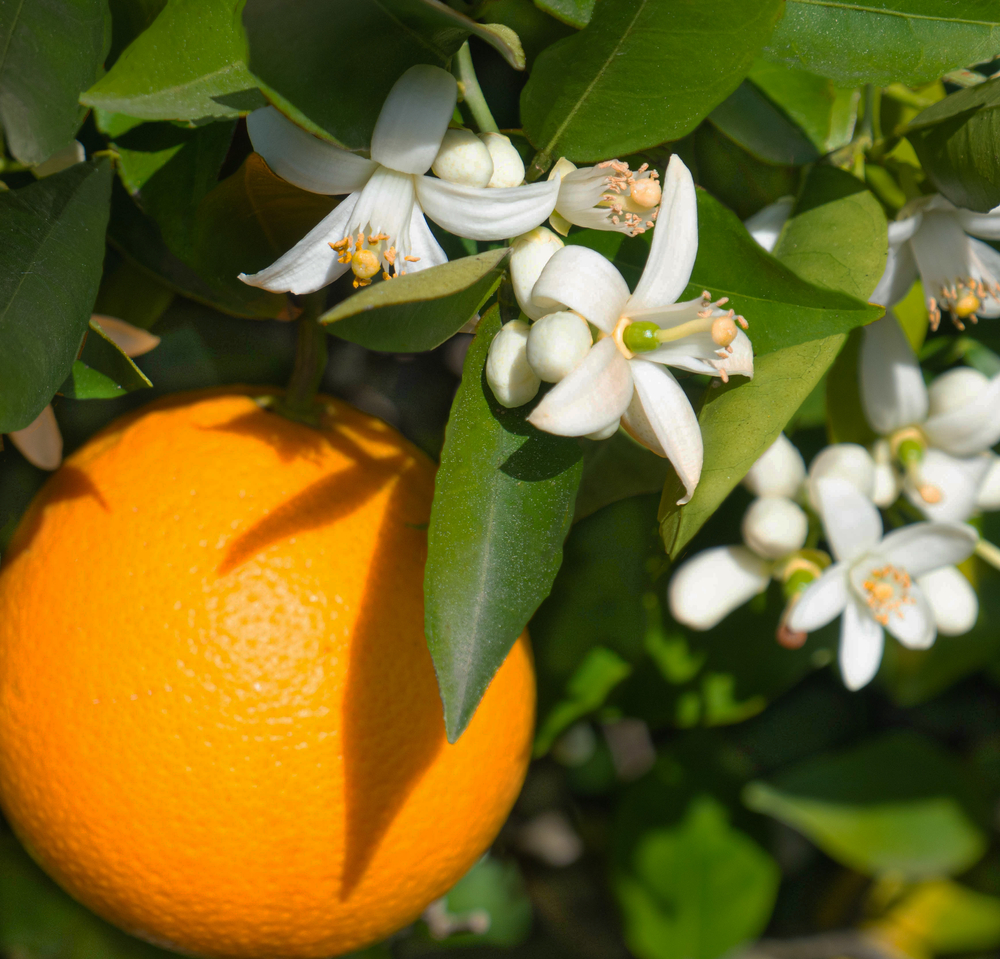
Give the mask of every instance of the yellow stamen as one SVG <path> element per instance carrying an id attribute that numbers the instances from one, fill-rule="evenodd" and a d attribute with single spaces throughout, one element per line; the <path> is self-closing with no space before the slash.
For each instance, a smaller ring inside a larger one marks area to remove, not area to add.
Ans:
<path id="1" fill-rule="evenodd" d="M 888 564 L 883 567 L 873 569 L 861 585 L 866 595 L 865 600 L 874 617 L 881 625 L 886 626 L 892 614 L 902 616 L 901 608 L 905 605 L 916 603 L 909 591 L 912 585 L 912 580 L 906 571 Z"/>

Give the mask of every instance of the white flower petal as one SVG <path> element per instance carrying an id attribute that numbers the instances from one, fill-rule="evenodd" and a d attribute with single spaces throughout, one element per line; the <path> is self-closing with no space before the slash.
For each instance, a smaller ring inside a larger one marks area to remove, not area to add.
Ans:
<path id="1" fill-rule="evenodd" d="M 917 264 L 909 244 L 896 247 L 889 245 L 886 266 L 877 286 L 870 296 L 869 302 L 888 308 L 893 306 L 904 298 L 912 287 L 918 276 Z"/>
<path id="2" fill-rule="evenodd" d="M 327 195 L 352 193 L 360 190 L 375 171 L 377 164 L 319 139 L 299 127 L 273 107 L 269 106 L 254 111 L 246 117 L 247 129 L 255 151 L 262 157 L 273 172 L 288 182 L 310 192 Z"/>
<path id="3" fill-rule="evenodd" d="M 845 686 L 854 692 L 867 685 L 877 673 L 882 657 L 884 642 L 884 633 L 882 628 L 855 599 L 851 598 L 846 604 L 842 620 L 839 653 L 839 665 Z"/>
<path id="4" fill-rule="evenodd" d="M 666 457 L 674 467 L 686 490 L 685 496 L 677 502 L 679 506 L 689 501 L 699 481 L 703 462 L 703 442 L 697 418 L 685 393 L 672 375 L 663 367 L 638 358 L 628 361 L 636 389 L 628 409 L 622 418 L 622 426 L 632 437 L 658 455 Z"/>
<path id="5" fill-rule="evenodd" d="M 946 565 L 956 565 L 969 557 L 973 552 L 978 541 L 978 535 L 972 527 L 964 524 L 921 522 L 889 532 L 878 547 L 877 555 L 888 563 L 907 572 L 915 579 Z"/>
<path id="6" fill-rule="evenodd" d="M 449 262 L 447 255 L 435 238 L 427 224 L 419 204 L 413 203 L 408 231 L 399 241 L 400 255 L 413 257 L 417 259 L 401 263 L 397 260 L 397 265 L 407 272 L 414 272 Z"/>
<path id="7" fill-rule="evenodd" d="M 918 360 L 894 315 L 890 313 L 864 328 L 859 363 L 859 374 L 862 404 L 869 423 L 878 434 L 887 435 L 903 427 L 923 422 L 927 415 L 928 395 Z"/>
<path id="8" fill-rule="evenodd" d="M 254 275 L 240 274 L 238 278 L 249 285 L 276 292 L 309 293 L 322 288 L 335 280 L 349 269 L 349 264 L 338 263 L 338 255 L 328 244 L 338 241 L 346 234 L 349 222 L 355 210 L 360 194 L 353 194 L 341 202 L 336 208 L 291 249 L 268 267 Z"/>
<path id="9" fill-rule="evenodd" d="M 934 613 L 917 585 L 911 585 L 909 592 L 910 602 L 904 603 L 895 611 L 889 615 L 885 628 L 902 644 L 908 648 L 923 650 L 933 645 L 937 633 Z"/>
<path id="10" fill-rule="evenodd" d="M 822 628 L 842 613 L 848 601 L 848 590 L 847 567 L 845 563 L 838 563 L 831 566 L 801 592 L 792 608 L 788 618 L 787 625 L 792 631 L 808 633 Z"/>
<path id="11" fill-rule="evenodd" d="M 930 416 L 924 424 L 923 429 L 931 444 L 955 456 L 970 456 L 986 451 L 1000 440 L 1000 374 L 997 374 L 979 393 L 974 400 L 952 411 Z"/>
<path id="12" fill-rule="evenodd" d="M 785 497 L 768 497 L 755 498 L 745 513 L 741 525 L 741 534 L 746 545 L 758 555 L 768 559 L 779 559 L 799 549 L 805 544 L 808 532 L 808 519 L 805 513 L 795 502 Z"/>
<path id="13" fill-rule="evenodd" d="M 633 391 L 632 375 L 628 364 L 612 338 L 608 337 L 597 343 L 582 362 L 567 376 L 543 397 L 528 419 L 536 428 L 558 435 L 583 436 L 600 431 L 619 419 L 628 407 Z"/>
<path id="14" fill-rule="evenodd" d="M 781 432 L 775 441 L 757 460 L 750 468 L 742 481 L 745 487 L 756 496 L 783 496 L 794 499 L 806 477 L 805 463 L 797 447 Z"/>
<path id="15" fill-rule="evenodd" d="M 1000 253 L 981 241 L 969 238 L 968 243 L 970 274 L 974 279 L 982 281 L 988 290 L 995 290 L 1000 282 Z M 1000 317 L 1000 301 L 991 293 L 987 293 L 980 301 L 976 314 L 982 317 Z"/>
<path id="16" fill-rule="evenodd" d="M 875 466 L 873 458 L 863 446 L 851 443 L 840 443 L 824 448 L 813 460 L 808 471 L 808 489 L 810 502 L 815 509 L 819 509 L 815 488 L 816 482 L 821 478 L 836 477 L 850 482 L 866 497 L 871 498 L 874 492 L 875 482 Z"/>
<path id="17" fill-rule="evenodd" d="M 531 295 L 535 284 L 543 268 L 555 253 L 565 245 L 559 237 L 545 227 L 538 227 L 516 238 L 513 244 L 509 264 L 510 274 L 516 300 L 522 311 L 532 319 L 539 319 L 548 311 L 534 304 Z"/>
<path id="18" fill-rule="evenodd" d="M 989 387 L 989 380 L 987 376 L 974 368 L 963 366 L 953 368 L 935 377 L 930 384 L 928 390 L 929 407 L 928 416 L 934 417 L 961 410 L 973 403 Z"/>
<path id="19" fill-rule="evenodd" d="M 875 464 L 875 480 L 871 498 L 877 507 L 884 508 L 893 504 L 899 496 L 901 489 L 901 480 L 892 461 L 890 443 L 884 439 L 878 439 L 873 447 L 873 457 Z"/>
<path id="20" fill-rule="evenodd" d="M 377 120 L 371 139 L 371 157 L 375 162 L 402 173 L 423 174 L 432 166 L 454 112 L 457 96 L 457 82 L 451 74 L 439 67 L 419 63 L 405 71 L 390 90 Z"/>
<path id="21" fill-rule="evenodd" d="M 882 536 L 882 521 L 877 509 L 868 497 L 864 495 L 850 482 L 839 477 L 825 477 L 817 480 L 814 486 L 818 511 L 822 519 L 826 537 L 837 560 L 851 562 L 877 544 Z"/>
<path id="22" fill-rule="evenodd" d="M 676 621 L 696 630 L 709 630 L 720 622 L 731 612 L 765 589 L 770 581 L 771 566 L 743 546 L 723 546 L 701 552 L 683 563 L 675 572 L 668 587 L 668 600 L 671 614 Z"/>
<path id="23" fill-rule="evenodd" d="M 562 308 L 572 309 L 604 332 L 611 333 L 617 324 L 629 295 L 627 284 L 613 264 L 598 252 L 585 247 L 571 245 L 557 251 L 546 264 L 532 290 L 532 299 L 536 307 L 543 308 L 548 312 Z"/>
<path id="24" fill-rule="evenodd" d="M 987 213 L 981 213 L 959 208 L 955 212 L 962 229 L 966 232 L 980 238 L 990 240 L 1000 240 L 1000 214 L 994 211 Z"/>
<path id="25" fill-rule="evenodd" d="M 425 176 L 416 178 L 417 197 L 426 214 L 439 225 L 457 236 L 475 240 L 491 241 L 508 239 L 524 233 L 540 225 L 552 212 L 558 192 L 558 181 L 546 181 L 509 188 L 475 188 Z"/>
<path id="26" fill-rule="evenodd" d="M 522 184 L 525 176 L 524 164 L 517 150 L 513 145 L 509 138 L 497 132 L 488 131 L 479 134 L 479 137 L 487 147 L 493 163 L 494 172 L 487 186 L 494 188 L 512 188 Z"/>
<path id="27" fill-rule="evenodd" d="M 977 508 L 977 497 L 983 480 L 989 470 L 990 462 L 986 455 L 966 458 L 956 458 L 939 450 L 928 449 L 914 475 L 907 475 L 903 486 L 907 497 L 930 521 L 963 523 L 971 517 Z"/>
<path id="28" fill-rule="evenodd" d="M 755 213 L 744 222 L 745 227 L 756 242 L 768 252 L 772 252 L 782 229 L 789 217 L 796 199 L 792 196 L 784 196 Z"/>
<path id="29" fill-rule="evenodd" d="M 698 229 L 696 192 L 691 174 L 678 155 L 674 154 L 670 160 L 664 177 L 662 201 L 646 265 L 635 291 L 628 303 L 627 311 L 653 308 L 675 302 L 683 292 L 690 278 L 698 248 Z"/>
<path id="30" fill-rule="evenodd" d="M 750 339 L 738 329 L 736 338 L 730 345 L 732 352 L 721 351 L 719 347 L 712 339 L 710 331 L 695 333 L 678 340 L 667 343 L 655 350 L 641 355 L 641 359 L 692 372 L 718 376 L 721 371 L 725 371 L 727 376 L 740 375 L 753 378 L 753 351 Z"/>
<path id="31" fill-rule="evenodd" d="M 918 586 L 930 606 L 938 633 L 948 636 L 960 636 L 972 629 L 978 617 L 978 597 L 970 582 L 955 566 L 944 566 L 917 579 Z"/>
<path id="32" fill-rule="evenodd" d="M 898 220 L 888 222 L 888 241 L 891 247 L 899 246 L 912 238 L 920 227 L 923 217 L 922 211 Z"/>
<path id="33" fill-rule="evenodd" d="M 37 467 L 50 471 L 58 468 L 62 458 L 63 440 L 51 405 L 47 405 L 35 420 L 25 428 L 9 433 L 9 439 L 28 461 Z"/>
<path id="34" fill-rule="evenodd" d="M 989 465 L 978 492 L 976 505 L 980 510 L 989 511 L 1000 509 L 1000 457 L 989 451 L 986 456 Z"/>
<path id="35" fill-rule="evenodd" d="M 940 301 L 942 288 L 952 286 L 956 281 L 968 277 L 970 273 L 969 239 L 962 230 L 953 212 L 936 211 L 925 213 L 920 227 L 911 240 L 910 244 L 918 266 L 926 298 L 935 297 Z"/>
<path id="36" fill-rule="evenodd" d="M 91 320 L 99 325 L 103 332 L 129 357 L 136 357 L 146 354 L 158 346 L 161 341 L 160 337 L 117 318 L 92 313 Z"/>

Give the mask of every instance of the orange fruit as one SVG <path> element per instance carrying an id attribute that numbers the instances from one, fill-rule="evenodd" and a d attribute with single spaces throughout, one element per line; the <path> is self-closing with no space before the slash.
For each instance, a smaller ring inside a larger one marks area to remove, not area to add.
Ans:
<path id="1" fill-rule="evenodd" d="M 333 400 L 321 430 L 309 428 L 260 409 L 247 388 L 173 396 L 117 421 L 72 456 L 41 491 L 16 532 L 0 572 L 0 803 L 30 853 L 76 898 L 121 928 L 164 946 L 208 956 L 332 956 L 378 940 L 415 918 L 464 874 L 490 844 L 516 798 L 529 760 L 534 704 L 534 674 L 526 635 L 516 642 L 463 737 L 450 746 L 423 628 L 422 580 L 435 467 L 391 427 Z"/>

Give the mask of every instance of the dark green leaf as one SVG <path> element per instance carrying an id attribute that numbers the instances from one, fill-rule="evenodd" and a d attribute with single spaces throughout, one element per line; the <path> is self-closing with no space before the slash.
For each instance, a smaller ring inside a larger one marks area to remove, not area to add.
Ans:
<path id="1" fill-rule="evenodd" d="M 758 50 L 767 40 L 781 11 L 781 0 L 759 0 L 751 5 L 739 0 L 674 0 L 668 4 L 649 0 L 620 0 L 595 5 L 593 18 L 584 30 L 553 45 L 539 56 L 520 100 L 524 131 L 538 150 L 550 160 L 564 155 L 573 160 L 590 161 L 635 152 L 687 134 L 740 84 Z M 699 67 L 691 69 L 694 50 Z"/>
<path id="2" fill-rule="evenodd" d="M 108 111 L 148 120 L 195 120 L 207 117 L 234 117 L 266 104 L 246 66 L 246 42 L 239 18 L 239 4 L 224 0 L 170 0 L 152 25 L 125 50 L 110 71 L 80 97 L 82 103 Z"/>
<path id="3" fill-rule="evenodd" d="M 249 0 L 242 15 L 250 48 L 250 67 L 276 106 L 304 128 L 352 149 L 368 149 L 374 125 L 387 94 L 399 76 L 414 64 L 429 63 L 443 66 L 471 34 L 494 46 L 515 69 L 524 69 L 524 52 L 503 33 L 473 21 L 438 0 L 303 0 L 290 4 L 282 0 Z"/>
<path id="4" fill-rule="evenodd" d="M 525 408 L 508 410 L 496 403 L 485 380 L 484 367 L 488 348 L 500 326 L 498 309 L 486 313 L 469 350 L 447 428 L 430 522 L 425 585 L 425 627 L 444 705 L 448 737 L 453 743 L 466 727 L 496 670 L 549 590 L 561 562 L 563 541 L 570 524 L 581 471 L 581 451 L 575 440 L 537 431 L 525 421 Z"/>
<path id="5" fill-rule="evenodd" d="M 798 165 L 814 162 L 821 155 L 816 147 L 804 133 L 794 124 L 751 83 L 745 81 L 709 115 L 709 121 L 754 156 L 764 161 L 775 164 Z"/>
<path id="6" fill-rule="evenodd" d="M 596 0 L 535 0 L 535 6 L 563 22 L 579 29 L 585 27 L 589 22 L 592 16 Z"/>
<path id="7" fill-rule="evenodd" d="M 579 521 L 609 504 L 628 497 L 657 492 L 661 489 L 670 467 L 668 462 L 634 441 L 622 430 L 607 440 L 598 442 L 586 441 L 584 445 L 583 474 L 576 502 L 574 521 Z"/>
<path id="8" fill-rule="evenodd" d="M 871 83 L 880 86 L 898 82 L 913 86 L 931 82 L 952 69 L 990 59 L 1000 51 L 1000 17 L 992 0 L 951 0 L 946 5 L 937 0 L 787 0 L 785 16 L 779 23 L 764 54 L 770 59 L 806 69 L 844 85 Z"/>
<path id="9" fill-rule="evenodd" d="M 927 174 L 936 188 L 958 206 L 986 213 L 1000 203 L 1000 155 L 995 147 L 1000 137 L 1000 79 L 993 79 L 977 86 L 962 90 L 927 108 L 914 119 L 907 134 Z"/>
<path id="10" fill-rule="evenodd" d="M 70 375 L 60 388 L 59 392 L 68 397 L 80 400 L 89 399 L 109 399 L 134 390 L 152 387 L 152 383 L 123 351 L 106 335 L 98 324 L 91 319 L 88 333 L 80 358 L 74 362 Z"/>
<path id="11" fill-rule="evenodd" d="M 149 27 L 166 4 L 166 0 L 108 0 L 112 16 L 112 44 L 105 64 L 110 68 L 127 46 L 133 42 L 143 31 Z"/>
<path id="12" fill-rule="evenodd" d="M 499 284 L 509 248 L 500 248 L 372 285 L 346 299 L 320 318 L 339 337 L 371 349 L 392 352 L 417 352 L 433 349 L 458 332 L 474 315 Z"/>
<path id="13" fill-rule="evenodd" d="M 855 330 L 850 335 L 847 342 L 828 372 L 826 384 L 826 406 L 828 413 L 828 437 L 831 443 L 856 443 L 867 447 L 878 438 L 867 422 L 861 400 L 858 373 L 859 353 L 862 341 L 863 331 Z"/>
<path id="14" fill-rule="evenodd" d="M 631 951 L 641 959 L 716 959 L 760 934 L 769 921 L 781 876 L 777 864 L 748 835 L 729 825 L 727 813 L 718 802 L 704 795 L 692 802 L 683 820 L 674 827 L 648 829 L 638 840 L 627 864 L 615 877 L 615 892 L 623 910 L 625 937 Z"/>
<path id="15" fill-rule="evenodd" d="M 860 872 L 877 875 L 890 874 L 909 880 L 963 872 L 983 855 L 988 839 L 974 822 L 976 800 L 963 785 L 962 776 L 951 759 L 930 742 L 909 732 L 890 733 L 843 753 L 811 759 L 767 782 L 752 782 L 745 791 L 745 801 L 750 808 L 772 816 L 799 830 L 831 857 Z"/>
<path id="16" fill-rule="evenodd" d="M 847 144 L 853 135 L 860 93 L 856 88 L 837 87 L 831 80 L 805 71 L 758 59 L 751 68 L 748 79 L 806 133 L 819 152 L 824 154 Z"/>
<path id="17" fill-rule="evenodd" d="M 108 160 L 80 164 L 19 190 L 0 194 L 0 249 L 4 264 L 0 274 L 0 434 L 24 428 L 37 417 L 70 372 L 88 324 L 101 275 L 112 173 Z"/>
<path id="18" fill-rule="evenodd" d="M 31 2 L 8 2 L 0 6 L 0 118 L 7 147 L 23 163 L 38 164 L 71 142 L 85 114 L 78 101 L 79 93 L 95 81 L 111 42 L 111 20 L 106 0 L 35 0 Z"/>

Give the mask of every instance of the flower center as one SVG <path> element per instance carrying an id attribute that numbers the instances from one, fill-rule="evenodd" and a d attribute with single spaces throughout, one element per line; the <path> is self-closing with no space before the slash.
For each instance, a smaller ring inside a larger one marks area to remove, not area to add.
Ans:
<path id="1" fill-rule="evenodd" d="M 892 613 L 902 616 L 900 610 L 904 605 L 916 603 L 910 592 L 912 581 L 908 573 L 888 563 L 887 565 L 872 569 L 862 583 L 864 598 L 873 616 L 881 625 L 886 626 Z"/>
<path id="2" fill-rule="evenodd" d="M 931 329 L 936 330 L 940 321 L 942 310 L 949 311 L 958 330 L 966 329 L 963 321 L 967 320 L 974 324 L 978 322 L 977 311 L 981 309 L 983 300 L 988 296 L 1000 299 L 1000 284 L 994 283 L 988 284 L 970 277 L 955 280 L 951 285 L 941 284 L 938 297 L 929 297 L 928 302 Z"/>
<path id="3" fill-rule="evenodd" d="M 653 227 L 658 213 L 657 207 L 662 197 L 662 189 L 658 181 L 659 174 L 654 170 L 649 170 L 646 163 L 633 172 L 627 163 L 617 160 L 610 160 L 597 165 L 597 169 L 605 169 L 610 171 L 605 181 L 605 191 L 597 205 L 609 209 L 611 222 L 618 226 L 623 221 L 630 235 L 638 235 Z"/>
<path id="4" fill-rule="evenodd" d="M 926 442 L 920 431 L 914 427 L 908 427 L 896 432 L 890 439 L 890 449 L 892 454 L 898 461 L 918 494 L 924 502 L 933 505 L 941 502 L 943 495 L 940 488 L 926 481 L 921 474 L 921 467 L 926 449 Z"/>
<path id="5" fill-rule="evenodd" d="M 357 288 L 369 285 L 381 268 L 383 260 L 387 266 L 382 276 L 386 280 L 405 274 L 405 269 L 396 268 L 397 252 L 395 246 L 385 247 L 385 243 L 391 238 L 385 233 L 370 234 L 366 237 L 362 230 L 355 236 L 349 235 L 336 242 L 330 242 L 329 246 L 338 254 L 338 261 L 343 264 L 349 263 L 354 274 L 353 286 Z M 407 255 L 403 259 L 408 262 L 419 262 L 419 257 Z M 393 268 L 392 275 L 388 272 L 388 266 Z"/>
<path id="6" fill-rule="evenodd" d="M 697 313 L 697 318 L 671 327 L 663 328 L 653 321 L 633 321 L 626 317 L 620 319 L 615 336 L 623 350 L 634 354 L 654 351 L 665 343 L 676 341 L 697 333 L 709 332 L 718 349 L 717 354 L 723 358 L 732 351 L 731 345 L 738 335 L 737 323 L 745 329 L 749 326 L 744 318 L 735 314 L 734 310 L 723 311 L 719 308 L 729 300 L 724 297 L 712 303 L 709 292 L 702 293 L 701 307 Z"/>

